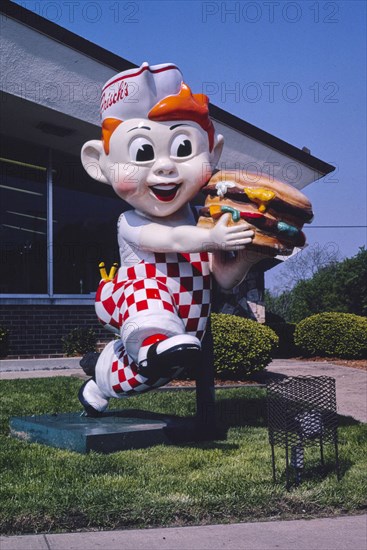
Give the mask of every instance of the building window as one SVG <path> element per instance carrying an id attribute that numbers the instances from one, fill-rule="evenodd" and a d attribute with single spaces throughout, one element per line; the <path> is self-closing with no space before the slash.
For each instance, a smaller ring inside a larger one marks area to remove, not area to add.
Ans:
<path id="1" fill-rule="evenodd" d="M 98 285 L 99 277 L 98 263 L 103 260 L 107 266 L 119 260 L 116 230 L 117 220 L 124 207 L 124 203 L 116 197 L 109 186 L 96 182 L 88 177 L 81 165 L 81 159 L 55 152 L 52 159 L 53 173 L 53 266 L 54 288 L 55 294 L 85 294 L 94 293 Z"/>
<path id="2" fill-rule="evenodd" d="M 47 198 L 46 167 L 26 162 L 23 157 L 14 150 L 12 155 L 1 156 L 0 167 L 0 230 L 1 238 L 0 293 L 43 294 L 47 292 Z"/>
<path id="3" fill-rule="evenodd" d="M 59 298 L 76 296 L 92 298 L 99 281 L 98 263 L 102 260 L 108 265 L 118 260 L 116 229 L 117 219 L 126 206 L 113 192 L 109 186 L 95 182 L 86 175 L 78 157 L 40 148 L 14 140 L 6 140 L 6 147 L 2 149 L 0 180 L 0 229 L 1 233 L 0 292 L 3 297 L 25 297 Z"/>

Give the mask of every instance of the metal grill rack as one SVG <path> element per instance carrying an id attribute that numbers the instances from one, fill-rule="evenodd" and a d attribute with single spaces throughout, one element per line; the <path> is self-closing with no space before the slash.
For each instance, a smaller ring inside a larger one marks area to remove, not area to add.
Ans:
<path id="1" fill-rule="evenodd" d="M 335 461 L 337 476 L 339 480 L 338 435 L 337 431 L 338 425 L 336 402 L 335 378 L 323 376 L 300 376 L 298 377 L 289 377 L 280 381 L 270 382 L 267 386 L 267 396 L 269 440 L 272 451 L 272 466 L 274 483 L 276 479 L 274 445 L 285 447 L 286 473 L 286 487 L 289 491 L 290 483 L 290 465 L 294 468 L 296 485 L 300 484 L 302 471 L 304 467 L 304 447 L 309 446 L 320 446 L 320 452 L 321 464 L 324 465 L 324 444 L 333 443 L 335 450 Z"/>

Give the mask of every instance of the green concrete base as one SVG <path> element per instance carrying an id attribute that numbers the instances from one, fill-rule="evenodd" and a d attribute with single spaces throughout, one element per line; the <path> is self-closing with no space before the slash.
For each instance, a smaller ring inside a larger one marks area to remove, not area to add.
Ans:
<path id="1" fill-rule="evenodd" d="M 10 422 L 10 431 L 12 436 L 25 441 L 44 444 L 48 446 L 65 449 L 81 453 L 86 453 L 93 451 L 104 453 L 109 453 L 122 450 L 144 448 L 154 445 L 163 444 L 172 444 L 207 439 L 207 435 L 193 419 L 188 419 L 172 416 L 168 416 L 136 410 L 127 411 L 109 411 L 99 418 L 94 418 L 82 416 L 78 413 L 69 413 L 20 417 L 11 417 Z"/>

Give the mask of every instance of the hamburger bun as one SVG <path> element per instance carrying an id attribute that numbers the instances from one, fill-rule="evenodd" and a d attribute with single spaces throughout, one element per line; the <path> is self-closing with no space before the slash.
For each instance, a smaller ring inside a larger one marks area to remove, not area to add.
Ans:
<path id="1" fill-rule="evenodd" d="M 254 231 L 255 235 L 251 244 L 245 247 L 270 256 L 280 255 L 290 255 L 296 247 L 304 247 L 306 240 L 302 228 L 304 224 L 311 222 L 313 217 L 312 206 L 306 196 L 294 187 L 264 175 L 248 174 L 244 175 L 236 170 L 227 170 L 216 173 L 202 190 L 206 198 L 204 207 L 199 212 L 198 227 L 212 228 L 224 213 L 231 213 L 229 225 L 240 224 L 248 224 Z"/>

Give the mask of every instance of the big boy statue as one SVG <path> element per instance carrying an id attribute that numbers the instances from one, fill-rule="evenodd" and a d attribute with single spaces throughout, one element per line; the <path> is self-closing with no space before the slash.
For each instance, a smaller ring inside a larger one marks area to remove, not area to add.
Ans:
<path id="1" fill-rule="evenodd" d="M 189 203 L 210 178 L 221 154 L 224 137 L 217 135 L 209 117 L 207 96 L 193 93 L 184 82 L 180 70 L 173 64 L 150 66 L 145 62 L 141 67 L 122 72 L 109 80 L 103 88 L 101 101 L 102 139 L 90 141 L 83 146 L 81 156 L 84 168 L 93 179 L 112 186 L 117 195 L 133 208 L 120 216 L 117 226 L 121 265 L 113 279 L 103 278 L 96 295 L 96 313 L 102 324 L 120 336 L 106 346 L 89 372 L 94 376 L 80 387 L 79 398 L 88 416 L 98 416 L 105 410 L 111 397 L 120 398 L 154 389 L 165 384 L 188 366 L 200 362 L 201 344 L 210 311 L 212 274 L 222 288 L 231 288 L 243 280 L 252 263 L 246 258 L 230 262 L 222 252 L 243 249 L 253 239 L 253 233 L 247 225 L 227 226 L 228 213 L 211 229 L 197 227 L 196 212 Z"/>

